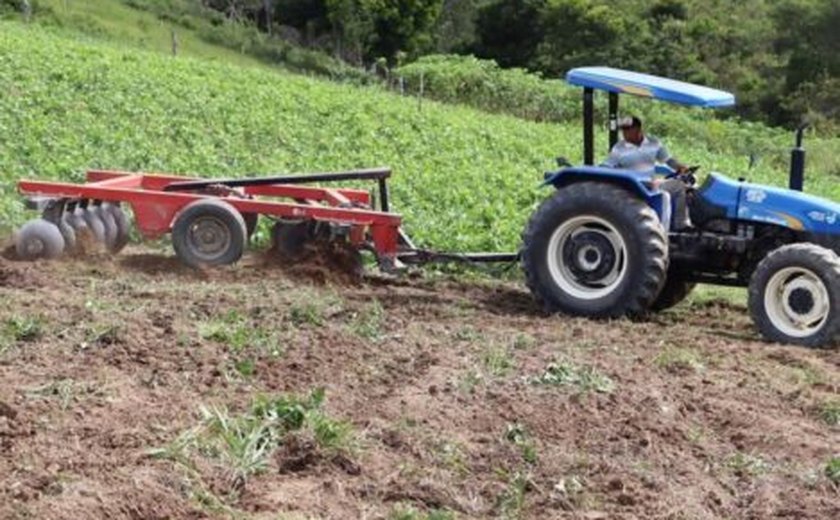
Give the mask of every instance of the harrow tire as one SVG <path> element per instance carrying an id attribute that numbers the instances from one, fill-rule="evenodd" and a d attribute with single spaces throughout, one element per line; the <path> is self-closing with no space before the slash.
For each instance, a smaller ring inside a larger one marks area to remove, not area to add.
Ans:
<path id="1" fill-rule="evenodd" d="M 812 243 L 799 243 L 782 246 L 771 252 L 758 264 L 750 280 L 748 305 L 754 322 L 762 335 L 770 341 L 812 347 L 821 347 L 832 343 L 840 333 L 840 258 L 831 250 Z"/>
<path id="2" fill-rule="evenodd" d="M 210 199 L 201 199 L 188 204 L 177 216 L 172 227 L 172 241 L 176 254 L 183 263 L 194 268 L 233 264 L 241 258 L 247 243 L 247 229 L 242 215 L 231 205 L 220 200 Z"/>
<path id="3" fill-rule="evenodd" d="M 649 308 L 653 311 L 662 311 L 673 307 L 684 301 L 695 287 L 697 283 L 687 281 L 677 273 L 673 271 L 669 271 L 664 284 L 659 294 Z"/>
<path id="4" fill-rule="evenodd" d="M 130 239 L 130 223 L 126 214 L 118 204 L 110 203 L 105 203 L 102 208 L 109 213 L 113 219 L 116 229 L 116 234 L 113 244 L 109 247 L 109 251 L 113 254 L 119 253 L 128 243 Z"/>
<path id="5" fill-rule="evenodd" d="M 17 256 L 23 260 L 51 259 L 59 257 L 63 253 L 65 245 L 64 239 L 58 227 L 53 223 L 40 218 L 25 223 L 15 235 L 15 245 Z"/>
<path id="6" fill-rule="evenodd" d="M 528 287 L 547 311 L 597 318 L 610 318 L 645 314 L 662 289 L 668 265 L 668 251 L 666 234 L 655 212 L 635 194 L 615 185 L 597 182 L 580 182 L 559 189 L 541 205 L 531 218 L 523 234 L 522 264 Z"/>

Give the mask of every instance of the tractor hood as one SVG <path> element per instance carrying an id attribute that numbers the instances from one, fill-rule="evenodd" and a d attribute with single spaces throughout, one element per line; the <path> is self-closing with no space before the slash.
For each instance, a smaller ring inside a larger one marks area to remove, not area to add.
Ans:
<path id="1" fill-rule="evenodd" d="M 840 204 L 815 196 L 792 190 L 748 183 L 738 183 L 740 186 L 737 209 L 737 219 L 770 223 L 796 230 L 819 234 L 840 235 Z"/>

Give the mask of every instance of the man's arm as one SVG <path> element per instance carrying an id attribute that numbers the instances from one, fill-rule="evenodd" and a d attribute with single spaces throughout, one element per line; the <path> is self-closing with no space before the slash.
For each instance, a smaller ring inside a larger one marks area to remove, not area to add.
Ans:
<path id="1" fill-rule="evenodd" d="M 683 164 L 673 157 L 671 157 L 667 149 L 664 145 L 660 145 L 659 149 L 656 156 L 657 161 L 664 163 L 678 173 L 682 173 L 687 170 L 687 166 Z"/>

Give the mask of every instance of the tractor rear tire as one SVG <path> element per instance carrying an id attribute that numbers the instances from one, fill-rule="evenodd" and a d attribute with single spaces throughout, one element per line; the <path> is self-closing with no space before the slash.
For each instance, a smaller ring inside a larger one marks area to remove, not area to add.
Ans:
<path id="1" fill-rule="evenodd" d="M 242 216 L 232 205 L 217 199 L 200 199 L 189 204 L 176 216 L 171 232 L 173 246 L 178 257 L 184 264 L 196 268 L 233 264 L 241 258 L 247 243 L 247 228 Z"/>
<path id="2" fill-rule="evenodd" d="M 833 342 L 840 331 L 840 258 L 831 250 L 812 243 L 797 243 L 783 246 L 769 253 L 757 266 L 751 278 L 749 288 L 749 307 L 753 320 L 761 334 L 770 341 L 812 347 L 824 346 Z"/>
<path id="3" fill-rule="evenodd" d="M 651 310 L 657 312 L 671 308 L 679 304 L 688 296 L 695 287 L 697 283 L 687 281 L 677 272 L 670 270 L 666 277 L 666 279 L 661 291 L 650 307 Z"/>
<path id="4" fill-rule="evenodd" d="M 629 191 L 611 184 L 595 182 L 581 182 L 561 188 L 542 204 L 531 218 L 523 235 L 522 263 L 528 287 L 547 311 L 599 318 L 634 316 L 646 313 L 662 289 L 668 266 L 668 251 L 666 233 L 655 212 L 641 199 Z"/>

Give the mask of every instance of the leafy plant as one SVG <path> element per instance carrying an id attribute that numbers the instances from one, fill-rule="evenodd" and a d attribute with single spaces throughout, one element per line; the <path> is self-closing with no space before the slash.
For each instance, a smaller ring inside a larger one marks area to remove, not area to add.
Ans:
<path id="1" fill-rule="evenodd" d="M 529 464 L 535 464 L 538 458 L 537 453 L 536 446 L 533 440 L 524 427 L 518 423 L 510 423 L 506 425 L 505 439 L 512 443 L 520 449 L 523 460 Z"/>
<path id="2" fill-rule="evenodd" d="M 615 388 L 614 381 L 591 366 L 581 366 L 565 361 L 548 364 L 544 372 L 531 380 L 533 384 L 556 386 L 568 386 L 581 393 L 595 392 L 602 393 L 611 393 Z"/>
<path id="3" fill-rule="evenodd" d="M 654 363 L 658 366 L 670 372 L 698 372 L 704 370 L 705 366 L 700 355 L 695 351 L 691 349 L 668 346 L 661 351 L 654 359 Z"/>
<path id="4" fill-rule="evenodd" d="M 5 350 L 17 342 L 28 342 L 35 341 L 43 335 L 43 322 L 41 318 L 29 316 L 14 316 L 5 320 L 0 330 L 0 352 Z"/>
<path id="5" fill-rule="evenodd" d="M 327 454 L 348 453 L 353 446 L 353 431 L 350 423 L 332 418 L 322 410 L 325 395 L 323 389 L 316 389 L 304 396 L 294 394 L 257 398 L 244 413 L 237 415 L 222 407 L 200 407 L 201 420 L 198 425 L 183 432 L 169 444 L 151 451 L 152 455 L 170 460 L 190 468 L 194 468 L 199 457 L 207 458 L 224 468 L 227 473 L 230 493 L 237 494 L 250 476 L 265 471 L 270 462 L 271 455 L 295 432 L 305 431 L 310 432 L 318 448 Z"/>
<path id="6" fill-rule="evenodd" d="M 836 426 L 840 425 L 840 401 L 836 400 L 827 400 L 819 406 L 818 413 L 819 417 L 827 424 L 830 426 Z"/>
<path id="7" fill-rule="evenodd" d="M 831 482 L 835 484 L 840 485 L 840 457 L 832 457 L 827 463 L 824 471 L 826 476 Z"/>

